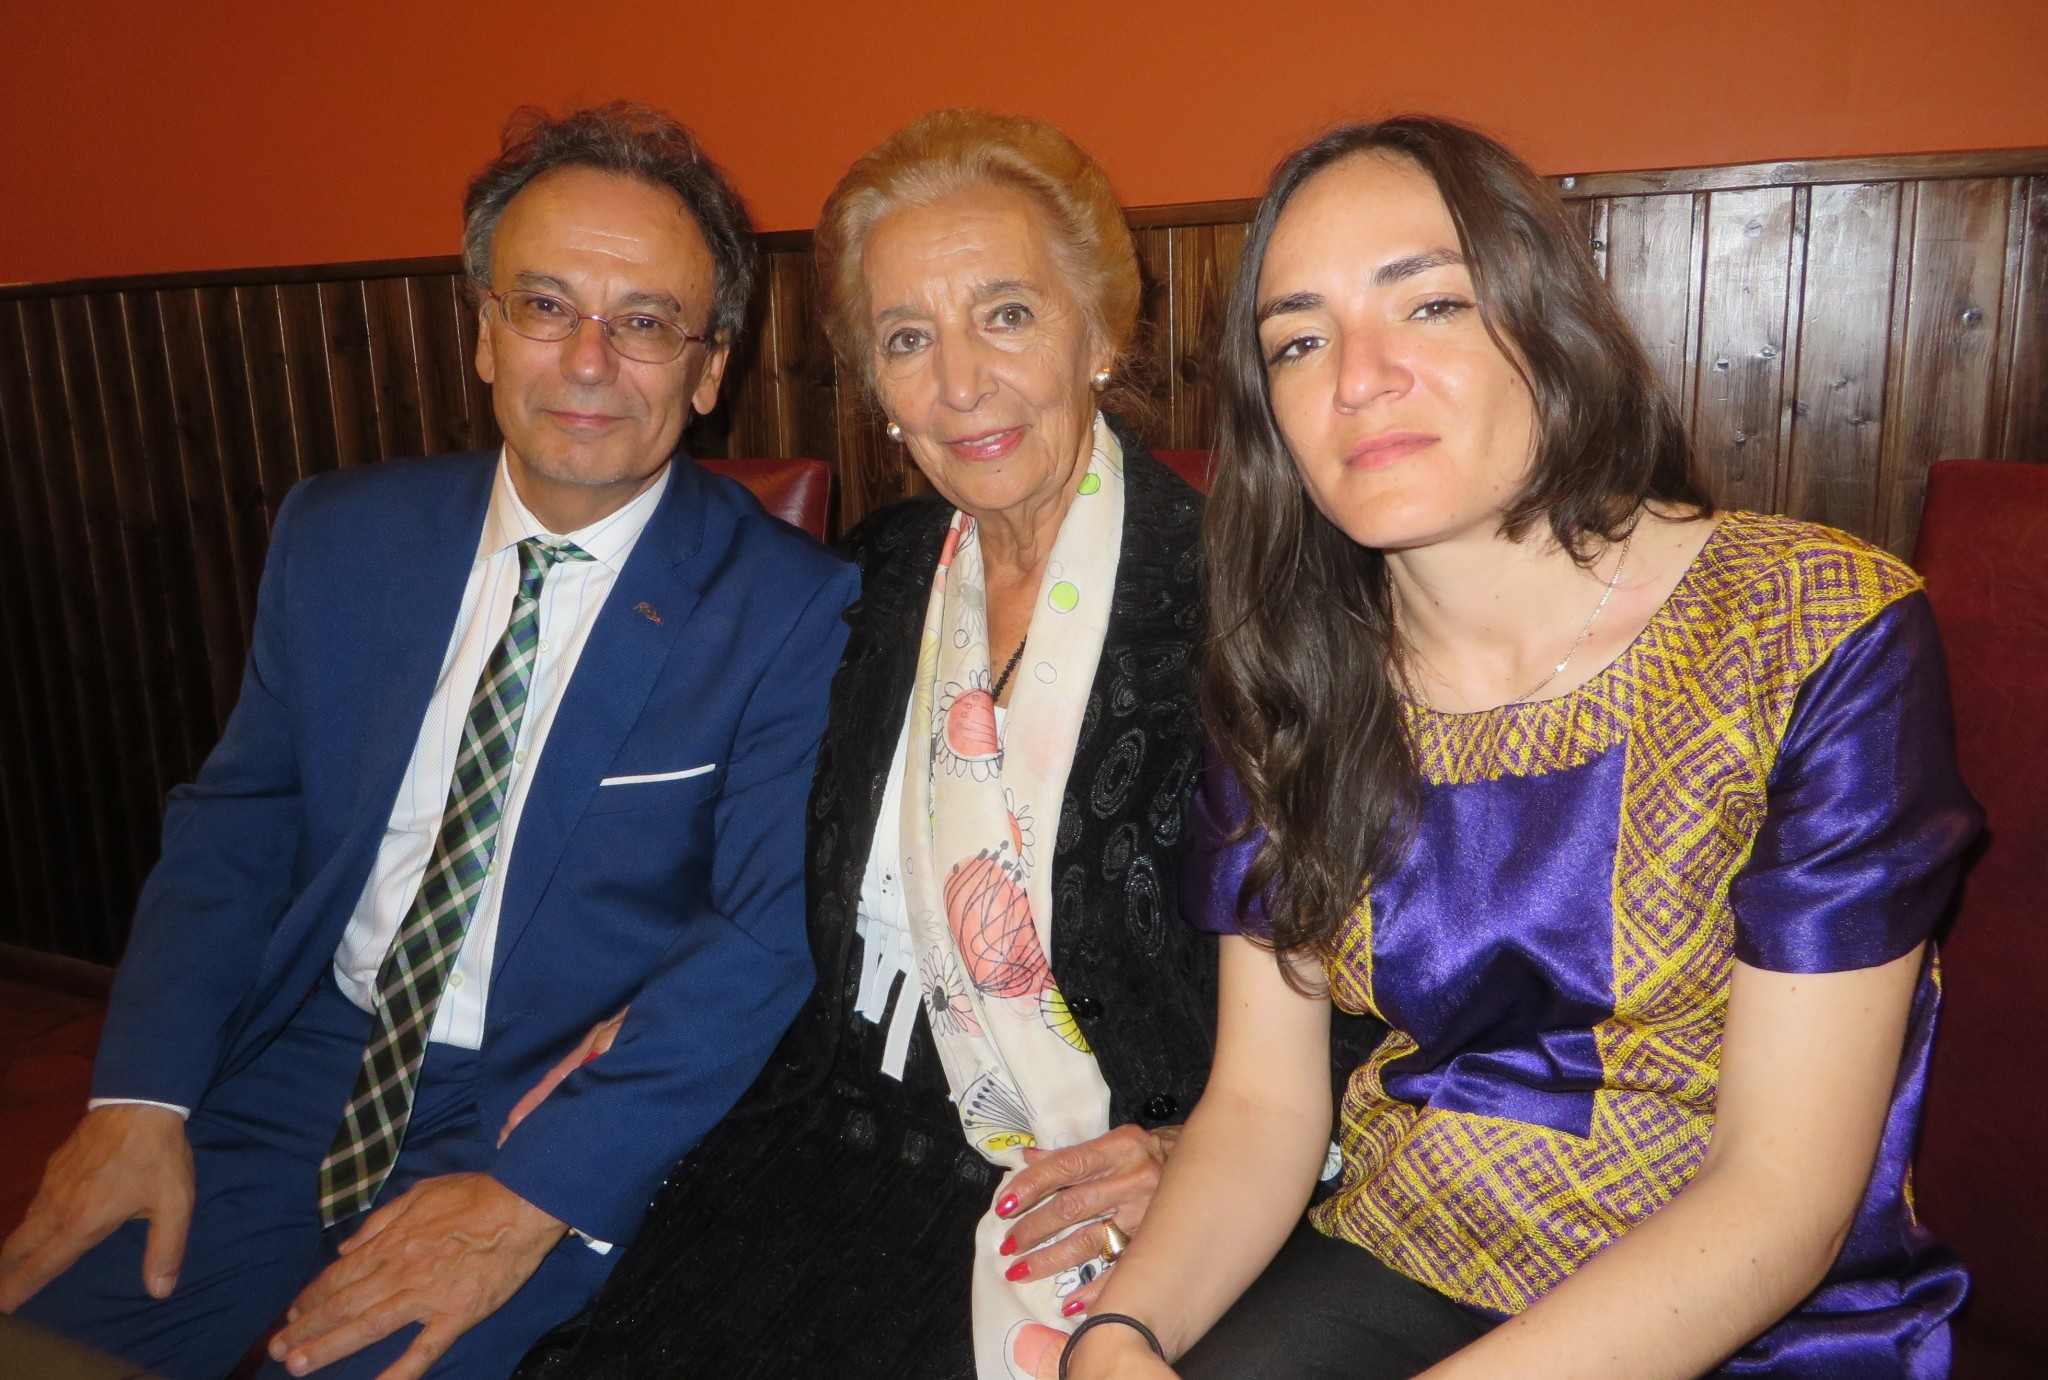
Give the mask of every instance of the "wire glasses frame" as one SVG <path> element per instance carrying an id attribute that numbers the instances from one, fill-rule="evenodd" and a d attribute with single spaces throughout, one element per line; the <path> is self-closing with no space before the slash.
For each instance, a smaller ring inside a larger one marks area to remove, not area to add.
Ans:
<path id="1" fill-rule="evenodd" d="M 497 306 L 502 320 L 513 333 L 537 342 L 556 343 L 572 339 L 584 319 L 598 323 L 614 351 L 624 358 L 648 364 L 664 364 L 676 360 L 690 343 L 706 341 L 707 335 L 690 333 L 673 321 L 647 311 L 622 312 L 609 318 L 576 311 L 574 305 L 553 294 L 517 289 L 498 292 L 485 289 L 485 293 Z"/>

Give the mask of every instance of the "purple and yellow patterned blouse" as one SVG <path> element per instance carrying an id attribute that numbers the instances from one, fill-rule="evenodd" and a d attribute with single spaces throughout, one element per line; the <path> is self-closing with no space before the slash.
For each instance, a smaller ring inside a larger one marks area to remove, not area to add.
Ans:
<path id="1" fill-rule="evenodd" d="M 1521 1311 L 1673 1196 L 1702 1165 L 1713 1126 L 1720 1042 L 1734 960 L 1781 972 L 1831 972 L 1884 964 L 1929 938 L 1980 818 L 1953 765 L 1945 681 L 1930 610 L 1909 567 L 1828 528 L 1740 512 L 1719 524 L 1663 608 L 1615 663 L 1561 698 L 1461 716 L 1405 706 L 1422 791 L 1413 842 L 1342 927 L 1327 969 L 1338 1006 L 1381 1016 L 1393 1032 L 1351 1079 L 1340 1113 L 1341 1187 L 1312 1213 L 1314 1224 L 1457 1301 L 1499 1317 Z M 1879 1158 L 1847 1243 L 1821 1289 L 1727 1364 L 1724 1375 L 1933 1378 L 1948 1374 L 1948 1319 L 1965 1293 L 1963 1270 L 1913 1219 L 1908 1173 L 1940 991 L 1932 956 L 1920 980 Z M 1245 809 L 1232 779 L 1217 769 L 1199 793 L 1186 909 L 1202 929 L 1237 931 L 1237 895 L 1260 836 L 1228 840 Z"/>

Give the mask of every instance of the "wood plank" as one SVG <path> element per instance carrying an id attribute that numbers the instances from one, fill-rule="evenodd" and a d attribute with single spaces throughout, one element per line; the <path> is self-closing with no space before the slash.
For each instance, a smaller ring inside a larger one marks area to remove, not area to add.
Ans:
<path id="1" fill-rule="evenodd" d="M 1167 441 L 1172 448 L 1213 448 L 1216 442 L 1216 403 L 1213 379 L 1213 365 L 1227 299 L 1245 245 L 1248 228 L 1240 224 L 1177 228 L 1170 231 L 1172 277 L 1169 286 L 1169 348 L 1171 425 Z"/>
<path id="2" fill-rule="evenodd" d="M 453 280 L 453 291 L 456 301 L 456 322 L 462 381 L 475 438 L 473 443 L 476 448 L 496 449 L 501 445 L 502 435 L 495 415 L 490 387 L 478 375 L 476 365 L 479 312 L 466 276 L 458 275 Z"/>
<path id="3" fill-rule="evenodd" d="M 1901 187 L 1896 183 L 1826 185 L 1812 189 L 1803 292 L 1800 296 L 1798 346 L 1792 429 L 1786 464 L 1785 510 L 1878 541 L 1881 531 L 1878 485 L 1894 265 L 1900 223 Z"/>
<path id="4" fill-rule="evenodd" d="M 160 641 L 151 655 L 162 658 L 163 676 L 155 680 L 160 790 L 192 778 L 215 737 L 205 624 L 197 585 L 192 520 L 164 341 L 164 325 L 157 294 L 144 292 L 121 295 L 128 379 L 138 426 L 138 463 L 151 508 L 150 528 L 155 551 L 155 574 L 149 577 L 153 597 L 146 603 Z"/>
<path id="5" fill-rule="evenodd" d="M 2015 180 L 2020 244 L 2009 258 L 2005 342 L 2000 354 L 2006 360 L 2002 412 L 1996 421 L 1996 454 L 2003 459 L 2048 464 L 2048 174 Z"/>
<path id="6" fill-rule="evenodd" d="M 302 472 L 299 436 L 293 401 L 282 306 L 276 286 L 236 289 L 234 299 L 242 341 L 256 479 L 267 538 L 259 550 L 267 551 L 268 524 Z"/>
<path id="7" fill-rule="evenodd" d="M 1120 396 L 1127 391 L 1132 399 L 1121 408 L 1147 445 L 1158 448 L 1172 446 L 1175 354 L 1172 326 L 1174 279 L 1173 255 L 1174 231 L 1168 227 L 1135 229 L 1132 237 L 1138 260 L 1142 290 L 1138 331 L 1128 350 Z"/>
<path id="8" fill-rule="evenodd" d="M 246 346 L 242 335 L 239 288 L 199 289 L 195 293 L 214 423 L 216 479 L 231 563 L 240 637 L 244 646 L 252 624 L 268 529 L 264 488 Z"/>
<path id="9" fill-rule="evenodd" d="M 107 885 L 120 849 L 110 830 L 117 813 L 96 807 L 94 800 L 117 800 L 118 784 L 110 782 L 93 737 L 101 725 L 93 710 L 94 700 L 106 694 L 105 658 L 96 627 L 94 571 L 73 449 L 73 416 L 54 301 L 23 302 L 19 313 L 21 352 L 26 359 L 39 495 L 32 496 L 24 527 L 41 526 L 30 559 L 46 562 L 51 578 L 46 589 L 55 616 L 43 627 L 38 649 L 57 673 L 45 681 L 51 720 L 65 735 L 61 775 L 48 783 L 62 800 L 73 868 L 65 893 L 77 939 L 95 954 L 105 948 L 107 919 L 116 902 Z"/>
<path id="10" fill-rule="evenodd" d="M 1565 198 L 1650 195 L 1673 192 L 1704 192 L 1844 183 L 2007 177 L 2048 173 L 2048 148 L 2024 148 L 1822 159 L 1796 160 L 1647 171 L 1567 175 L 1554 180 Z"/>
<path id="11" fill-rule="evenodd" d="M 1916 189 L 1910 226 L 1903 327 L 1890 373 L 1898 384 L 1890 392 L 1880 486 L 1884 493 L 1882 542 L 1896 554 L 1909 555 L 1917 530 L 1928 464 L 1943 458 L 1986 458 L 1994 445 L 1990 399 L 2005 260 L 2009 185 L 2001 179 L 1920 183 Z"/>
<path id="12" fill-rule="evenodd" d="M 1787 334 L 1788 276 L 1799 249 L 1794 237 L 1793 192 L 1785 188 L 1713 193 L 1708 200 L 1705 278 L 1700 317 L 1698 382 L 1692 423 L 1697 455 L 1712 492 L 1728 507 L 1772 511 L 1777 494 L 1779 421 Z"/>
<path id="13" fill-rule="evenodd" d="M 223 489 L 221 445 L 199 289 L 159 294 L 158 305 L 163 325 L 163 344 L 191 532 L 193 595 L 203 627 L 212 724 L 209 741 L 219 735 L 238 696 L 247 635 L 241 613 L 228 507 Z"/>
<path id="14" fill-rule="evenodd" d="M 374 397 L 378 421 L 378 444 L 371 460 L 417 456 L 428 453 L 421 413 L 421 383 L 409 282 L 403 278 L 368 281 L 363 286 L 367 308 Z"/>
<path id="15" fill-rule="evenodd" d="M 122 298 L 108 293 L 79 299 L 90 344 L 90 377 L 73 373 L 74 397 L 90 383 L 91 395 L 76 401 L 97 411 L 105 427 L 99 455 L 80 450 L 96 553 L 103 542 L 118 559 L 118 590 L 100 592 L 98 622 L 106 642 L 113 693 L 111 733 L 94 745 L 99 752 L 117 752 L 116 773 L 126 804 L 125 852 L 130 893 L 109 939 L 116 954 L 125 940 L 133 894 L 157 856 L 163 794 L 177 781 L 177 692 L 173 651 L 163 613 L 164 581 L 148 467 L 141 455 L 142 435 L 128 355 L 127 324 Z"/>
<path id="16" fill-rule="evenodd" d="M 1618 198 L 1610 203 L 1607 234 L 1607 281 L 1617 304 L 1633 328 L 1659 378 L 1684 418 L 1690 415 L 1694 390 L 1690 362 L 1695 352 L 1694 327 L 1700 270 L 1699 246 L 1695 244 L 1695 211 L 1691 195 Z"/>
<path id="17" fill-rule="evenodd" d="M 69 834 L 51 790 L 62 779 L 52 722 L 49 681 L 52 668 L 42 651 L 43 623 L 55 613 L 46 603 L 48 574 L 31 555 L 32 515 L 28 483 L 17 483 L 17 473 L 29 469 L 36 447 L 28 390 L 27 365 L 20 349 L 19 304 L 0 300 L 0 579 L 11 596 L 0 600 L 0 630 L 12 652 L 0 677 L 0 804 L 7 810 L 0 855 L 8 859 L 8 888 L 0 896 L 11 903 L 0 920 L 0 930 L 11 942 L 56 948 L 65 942 L 55 923 L 68 878 Z"/>
<path id="18" fill-rule="evenodd" d="M 372 348 L 366 283 L 325 283 L 318 288 L 325 341 L 326 374 L 333 415 L 337 467 L 350 467 L 373 462 L 385 456 L 377 394 L 375 354 Z"/>
<path id="19" fill-rule="evenodd" d="M 327 341 L 319 286 L 312 284 L 280 284 L 276 294 L 284 366 L 286 397 L 296 448 L 296 478 L 332 470 L 339 465 L 336 424 Z"/>
<path id="20" fill-rule="evenodd" d="M 471 412 L 461 340 L 460 316 L 464 311 L 455 279 L 446 274 L 410 278 L 407 282 L 418 364 L 424 454 L 445 454 L 478 449 L 479 431 Z"/>

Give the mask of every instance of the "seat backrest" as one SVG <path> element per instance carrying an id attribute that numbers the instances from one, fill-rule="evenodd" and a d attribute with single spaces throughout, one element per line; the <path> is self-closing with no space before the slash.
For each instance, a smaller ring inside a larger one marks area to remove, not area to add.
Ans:
<path id="1" fill-rule="evenodd" d="M 2041 868 L 2048 855 L 2048 465 L 1948 460 L 1933 466 L 1915 558 L 1937 617 L 1952 692 L 1958 757 L 1964 779 L 1986 811 L 1989 840 L 1965 881 L 1959 915 L 1943 947 L 1944 1004 L 1915 1179 L 1917 1202 L 1929 1228 L 1961 1253 L 1974 1278 L 1969 1324 L 2048 1355 L 2048 1313 L 2041 1300 L 2048 1265 L 2048 1004 L 2041 996 L 2048 969 L 2048 893 Z"/>
<path id="2" fill-rule="evenodd" d="M 1154 450 L 1152 454 L 1200 492 L 1206 494 L 1213 453 L 1209 450 L 1195 449 Z"/>
<path id="3" fill-rule="evenodd" d="M 726 459 L 701 461 L 703 469 L 741 482 L 757 497 L 769 513 L 811 534 L 820 541 L 826 540 L 832 472 L 826 462 L 809 459 Z"/>

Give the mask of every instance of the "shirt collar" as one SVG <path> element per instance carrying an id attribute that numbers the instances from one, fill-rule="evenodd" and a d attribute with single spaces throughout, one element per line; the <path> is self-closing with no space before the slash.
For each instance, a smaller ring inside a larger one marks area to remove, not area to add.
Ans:
<path id="1" fill-rule="evenodd" d="M 501 449 L 477 558 L 485 559 L 529 539 L 568 540 L 616 572 L 622 566 L 671 482 L 673 464 L 665 466 L 659 478 L 625 506 L 584 528 L 565 534 L 552 533 L 524 505 L 510 476 L 505 452 Z"/>

